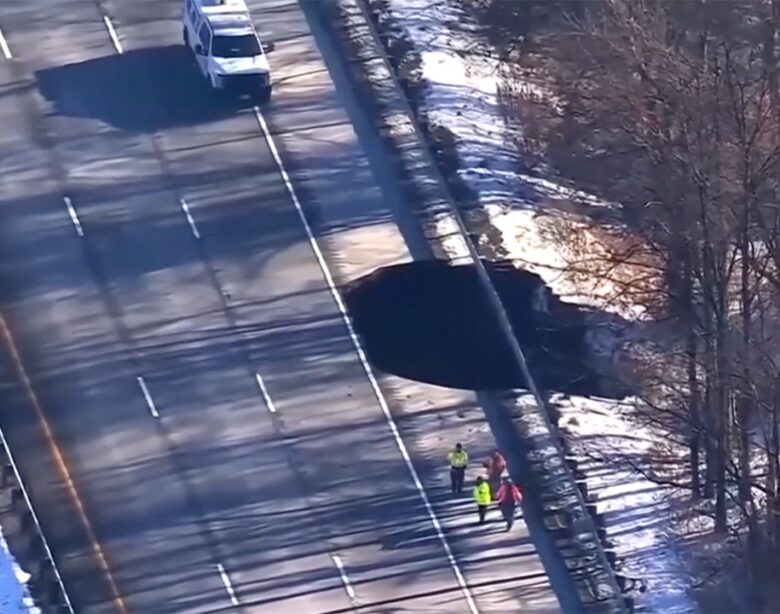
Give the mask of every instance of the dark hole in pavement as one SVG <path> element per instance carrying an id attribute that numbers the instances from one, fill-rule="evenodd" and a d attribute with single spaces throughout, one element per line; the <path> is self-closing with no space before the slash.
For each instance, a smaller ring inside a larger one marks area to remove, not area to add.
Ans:
<path id="1" fill-rule="evenodd" d="M 444 261 L 432 260 L 411 263 L 380 269 L 350 284 L 344 295 L 370 360 L 378 369 L 410 379 L 454 388 L 484 390 L 527 387 L 506 342 L 472 265 L 452 266 Z M 562 302 L 548 290 L 539 276 L 516 267 L 510 262 L 486 262 L 489 273 L 509 314 L 515 334 L 524 350 L 537 384 L 548 390 L 557 390 L 573 394 L 599 394 L 599 380 L 589 368 L 585 341 L 586 323 L 577 306 Z"/>

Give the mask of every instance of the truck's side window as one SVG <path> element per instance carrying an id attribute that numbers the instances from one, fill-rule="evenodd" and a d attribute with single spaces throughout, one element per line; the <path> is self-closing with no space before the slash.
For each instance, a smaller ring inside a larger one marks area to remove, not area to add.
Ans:
<path id="1" fill-rule="evenodd" d="M 204 22 L 201 27 L 199 33 L 199 37 L 204 50 L 204 52 L 208 53 L 210 48 L 211 36 L 208 25 Z"/>

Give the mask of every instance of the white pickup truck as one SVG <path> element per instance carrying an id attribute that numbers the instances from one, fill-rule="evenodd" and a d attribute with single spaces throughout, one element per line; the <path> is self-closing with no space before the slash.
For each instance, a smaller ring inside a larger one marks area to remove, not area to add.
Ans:
<path id="1" fill-rule="evenodd" d="M 183 37 L 185 45 L 192 51 L 200 71 L 213 89 L 232 93 L 252 96 L 264 101 L 270 98 L 271 90 L 270 69 L 265 52 L 271 50 L 270 46 L 262 44 L 252 22 L 250 14 L 244 0 L 186 0 L 183 17 Z"/>

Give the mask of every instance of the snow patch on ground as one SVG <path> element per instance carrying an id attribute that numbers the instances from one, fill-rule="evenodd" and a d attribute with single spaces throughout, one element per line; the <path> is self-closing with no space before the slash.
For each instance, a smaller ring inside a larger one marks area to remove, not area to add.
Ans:
<path id="1" fill-rule="evenodd" d="M 5 614 L 37 614 L 41 611 L 35 606 L 27 587 L 30 575 L 23 571 L 16 561 L 11 553 L 0 529 L 0 613 Z"/>
<path id="2" fill-rule="evenodd" d="M 686 593 L 689 589 L 686 575 L 676 550 L 674 537 L 669 533 L 668 522 L 673 513 L 670 506 L 675 492 L 669 487 L 661 486 L 644 477 L 642 471 L 647 469 L 647 457 L 658 454 L 657 443 L 662 435 L 647 428 L 639 427 L 624 415 L 633 411 L 639 400 L 629 399 L 619 402 L 602 399 L 555 395 L 550 401 L 562 412 L 561 424 L 573 434 L 574 452 L 579 464 L 586 472 L 589 491 L 597 496 L 597 511 L 605 516 L 608 536 L 623 564 L 622 571 L 629 577 L 643 581 L 647 592 L 640 596 L 642 605 L 652 612 L 680 614 L 696 610 Z"/>
<path id="3" fill-rule="evenodd" d="M 552 289 L 564 299 L 618 314 L 630 322 L 644 319 L 644 306 L 616 302 L 613 298 L 620 287 L 582 272 L 571 275 L 573 261 L 599 250 L 604 231 L 588 222 L 575 208 L 566 208 L 569 200 L 593 209 L 618 210 L 618 206 L 553 182 L 521 173 L 522 162 L 513 144 L 509 142 L 498 98 L 500 63 L 485 53 L 471 54 L 478 44 L 469 31 L 469 22 L 457 0 L 389 0 L 392 19 L 407 32 L 421 56 L 423 76 L 429 84 L 425 108 L 431 125 L 444 125 L 458 137 L 458 151 L 461 161 L 460 178 L 476 193 L 502 238 L 504 252 L 517 263 L 539 274 Z M 648 591 L 637 596 L 637 604 L 653 612 L 680 614 L 697 610 L 687 593 L 688 585 L 666 523 L 671 516 L 669 491 L 644 478 L 636 469 L 663 435 L 637 425 L 624 415 L 633 402 L 616 403 L 612 401 L 577 397 L 554 398 L 563 416 L 563 422 L 574 435 L 575 448 L 584 461 L 590 490 L 598 495 L 598 510 L 606 516 L 608 539 L 613 541 L 628 576 L 642 579 Z M 455 229 L 443 222 L 439 233 L 446 236 L 445 248 L 454 259 L 467 258 L 467 252 Z M 562 237 L 578 236 L 577 253 Z M 631 275 L 631 268 L 619 270 L 619 275 Z"/>
<path id="4" fill-rule="evenodd" d="M 589 280 L 571 270 L 586 267 L 595 254 L 603 255 L 603 231 L 596 232 L 588 219 L 577 212 L 579 206 L 592 210 L 613 211 L 621 209 L 618 204 L 605 202 L 588 193 L 558 184 L 545 178 L 521 173 L 522 160 L 513 142 L 509 139 L 499 100 L 498 91 L 501 63 L 487 54 L 483 48 L 475 55 L 478 43 L 468 31 L 468 25 L 456 0 L 433 3 L 429 0 L 391 0 L 391 12 L 406 30 L 421 55 L 423 78 L 431 85 L 426 107 L 430 124 L 446 126 L 459 140 L 458 152 L 462 163 L 459 173 L 462 180 L 477 193 L 480 203 L 487 207 L 494 224 L 504 236 L 503 243 L 509 257 L 541 276 L 554 292 L 567 300 L 616 313 L 631 321 L 643 318 L 645 309 L 641 306 L 613 300 L 621 294 L 621 288 L 599 276 L 591 275 Z M 573 245 L 552 236 L 556 234 L 563 236 L 564 227 L 576 232 L 580 240 Z M 452 32 L 450 24 L 457 24 L 458 32 Z"/>
<path id="5" fill-rule="evenodd" d="M 642 305 L 620 299 L 622 287 L 616 283 L 618 276 L 632 265 L 617 266 L 612 275 L 593 275 L 594 268 L 607 269 L 609 257 L 604 248 L 604 237 L 594 231 L 592 226 L 581 217 L 556 211 L 547 213 L 539 209 L 512 208 L 483 201 L 492 224 L 501 233 L 504 247 L 509 258 L 524 268 L 538 274 L 552 290 L 556 294 L 566 301 L 588 306 L 618 315 L 630 322 L 643 320 L 647 309 Z"/>

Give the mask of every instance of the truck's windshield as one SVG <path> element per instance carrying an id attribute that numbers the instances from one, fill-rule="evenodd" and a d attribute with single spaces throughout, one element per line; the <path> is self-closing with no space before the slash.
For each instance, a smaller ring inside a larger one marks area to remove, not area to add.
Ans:
<path id="1" fill-rule="evenodd" d="M 237 36 L 223 36 L 217 35 L 213 38 L 212 47 L 212 55 L 215 57 L 227 58 L 246 57 L 258 56 L 261 52 L 260 46 L 256 36 L 251 34 Z"/>

